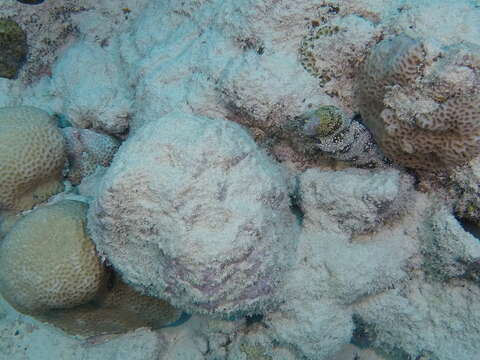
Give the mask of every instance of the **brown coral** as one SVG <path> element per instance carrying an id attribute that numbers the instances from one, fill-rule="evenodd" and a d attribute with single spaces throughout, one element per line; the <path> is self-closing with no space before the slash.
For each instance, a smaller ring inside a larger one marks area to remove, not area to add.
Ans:
<path id="1" fill-rule="evenodd" d="M 113 272 L 109 282 L 109 287 L 104 289 L 93 301 L 71 309 L 55 309 L 37 316 L 41 320 L 47 322 L 72 335 L 89 336 L 97 336 L 107 334 L 114 334 L 126 332 L 142 327 L 157 329 L 170 325 L 179 319 L 181 312 L 163 300 L 140 294 L 120 280 Z"/>
<path id="2" fill-rule="evenodd" d="M 356 98 L 362 118 L 373 134 L 375 139 L 385 154 L 400 165 L 422 171 L 429 171 L 450 168 L 462 164 L 480 154 L 480 92 L 457 81 L 457 91 L 446 99 L 435 87 L 435 83 L 429 79 L 428 74 L 434 74 L 436 69 L 446 65 L 435 59 L 427 61 L 424 43 L 402 34 L 382 41 L 376 45 L 362 67 L 357 83 Z M 447 55 L 456 49 L 443 49 Z M 462 64 L 453 64 L 457 67 Z"/>

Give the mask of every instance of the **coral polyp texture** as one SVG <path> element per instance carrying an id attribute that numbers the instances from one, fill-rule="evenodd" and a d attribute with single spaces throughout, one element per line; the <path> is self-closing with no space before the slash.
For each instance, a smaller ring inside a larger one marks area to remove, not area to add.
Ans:
<path id="1" fill-rule="evenodd" d="M 39 208 L 26 215 L 16 223 L 0 244 L 0 294 L 15 308 L 25 313 L 41 313 L 50 309 L 67 308 L 82 304 L 90 300 L 96 295 L 103 283 L 104 277 L 104 268 L 96 254 L 94 245 L 85 233 L 85 223 L 86 205 L 80 202 L 67 200 L 56 204 Z"/>
<path id="2" fill-rule="evenodd" d="M 461 49 L 455 46 L 445 47 L 439 50 L 434 49 L 432 40 L 413 39 L 403 33 L 383 40 L 376 45 L 364 63 L 357 81 L 356 98 L 362 118 L 385 154 L 400 165 L 422 171 L 442 170 L 460 165 L 480 154 L 480 92 L 478 88 L 478 76 L 471 72 L 472 81 L 465 81 L 465 69 L 479 69 L 479 64 L 474 62 L 477 50 L 476 46 L 467 44 Z M 440 70 L 456 74 L 448 79 Z"/>
<path id="3" fill-rule="evenodd" d="M 53 119 L 44 111 L 33 107 L 18 106 L 0 108 L 0 210 L 12 210 L 16 211 L 29 209 L 63 189 L 61 181 L 63 168 L 66 158 L 63 138 Z"/>
<path id="4" fill-rule="evenodd" d="M 70 167 L 67 177 L 74 185 L 79 184 L 83 178 L 94 173 L 98 166 L 107 167 L 112 159 L 119 146 L 119 142 L 113 137 L 103 134 L 98 133 L 88 129 L 80 129 L 72 127 L 65 127 L 62 131 L 65 137 L 69 163 Z"/>
<path id="5" fill-rule="evenodd" d="M 223 120 L 200 117 L 179 113 L 174 113 L 150 123 L 140 129 L 123 144 L 103 179 L 98 194 L 89 211 L 89 229 L 99 251 L 105 255 L 126 281 L 146 294 L 169 300 L 175 306 L 195 312 L 221 316 L 239 312 L 249 312 L 261 310 L 270 305 L 276 290 L 289 266 L 296 241 L 296 220 L 290 210 L 287 184 L 283 172 L 256 145 L 246 132 L 239 125 Z"/>

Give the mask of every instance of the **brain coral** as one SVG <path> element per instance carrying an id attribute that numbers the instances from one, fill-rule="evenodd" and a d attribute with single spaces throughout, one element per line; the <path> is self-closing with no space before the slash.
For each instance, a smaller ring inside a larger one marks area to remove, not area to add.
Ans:
<path id="1" fill-rule="evenodd" d="M 430 42 L 413 39 L 403 33 L 381 41 L 375 46 L 363 65 L 357 80 L 356 97 L 361 115 L 385 154 L 393 160 L 404 166 L 422 171 L 428 171 L 453 167 L 468 161 L 480 153 L 480 92 L 478 88 L 479 79 L 474 72 L 480 70 L 480 63 L 475 46 L 470 44 L 461 49 L 457 46 L 446 47 L 433 56 Z M 455 75 L 447 79 L 444 72 Z"/>
<path id="2" fill-rule="evenodd" d="M 269 305 L 294 253 L 296 222 L 289 208 L 288 190 L 283 173 L 256 145 L 246 132 L 237 124 L 226 121 L 173 113 L 141 128 L 120 147 L 101 184 L 98 194 L 89 211 L 89 229 L 99 251 L 104 254 L 126 281 L 149 295 L 169 300 L 174 306 L 196 312 L 225 315 L 238 311 L 245 312 L 255 311 Z"/>
<path id="3" fill-rule="evenodd" d="M 93 298 L 99 290 L 103 282 L 104 276 L 104 270 L 98 258 L 93 244 L 84 231 L 85 225 L 86 205 L 79 202 L 66 200 L 56 204 L 38 208 L 19 220 L 13 227 L 0 244 L 0 293 L 12 306 L 25 313 L 37 313 L 56 308 L 66 308 L 81 304 Z"/>
<path id="4" fill-rule="evenodd" d="M 8 107 L 0 108 L 0 210 L 22 210 L 29 209 L 62 189 L 61 177 L 65 159 L 64 141 L 61 133 L 47 113 L 39 109 L 32 107 L 18 106 L 20 107 Z"/>

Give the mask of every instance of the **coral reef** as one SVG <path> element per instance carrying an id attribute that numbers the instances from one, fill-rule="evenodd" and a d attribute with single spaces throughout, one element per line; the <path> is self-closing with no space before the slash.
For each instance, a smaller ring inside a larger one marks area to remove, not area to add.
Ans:
<path id="1" fill-rule="evenodd" d="M 455 219 L 445 207 L 429 211 L 432 213 L 425 221 L 421 231 L 423 250 L 425 260 L 423 265 L 425 273 L 430 277 L 438 281 L 445 281 L 455 278 L 467 279 L 475 281 L 480 285 L 480 243 L 478 238 L 464 229 L 460 223 Z"/>
<path id="2" fill-rule="evenodd" d="M 238 125 L 224 121 L 174 113 L 142 128 L 122 146 L 103 179 L 98 195 L 90 209 L 89 228 L 99 251 L 106 256 L 128 282 L 152 295 L 167 299 L 174 305 L 193 311 L 215 314 L 227 314 L 237 311 L 252 311 L 268 305 L 289 263 L 289 254 L 295 243 L 295 219 L 289 208 L 288 189 L 282 173 Z M 137 268 L 130 260 L 132 256 L 143 260 Z M 134 197 L 125 189 L 135 189 Z"/>
<path id="3" fill-rule="evenodd" d="M 439 80 L 434 77 L 439 67 L 445 69 L 445 60 L 430 59 L 432 52 L 429 40 L 414 39 L 404 34 L 400 34 L 383 40 L 375 46 L 363 65 L 357 81 L 356 97 L 362 117 L 384 153 L 393 160 L 404 166 L 422 171 L 440 170 L 460 165 L 480 154 L 480 95 L 476 83 L 464 82 L 462 77 L 454 78 L 455 92 L 451 93 L 452 85 L 446 90 L 438 85 Z M 442 50 L 442 58 L 449 59 L 450 72 L 467 65 L 471 58 L 475 58 L 476 46 L 465 44 L 467 52 L 464 56 L 463 65 L 455 55 L 459 50 L 453 46 Z"/>
<path id="4" fill-rule="evenodd" d="M 77 359 L 212 360 L 284 360 L 397 359 L 472 360 L 480 353 L 479 287 L 480 281 L 479 166 L 477 153 L 478 109 L 479 96 L 480 10 L 475 0 L 328 0 L 218 0 L 149 1 L 145 0 L 78 0 L 46 1 L 34 7 L 9 0 L 0 2 L 1 15 L 18 22 L 28 35 L 29 56 L 15 79 L 0 78 L 0 106 L 33 105 L 55 115 L 66 136 L 71 168 L 65 191 L 32 211 L 0 213 L 3 244 L 29 216 L 68 198 L 90 203 L 87 229 L 107 266 L 106 280 L 91 300 L 74 308 L 49 310 L 32 318 L 18 312 L 0 298 L 0 355 L 11 360 Z M 415 170 L 418 193 L 408 172 L 394 163 Z M 118 141 L 124 141 L 109 165 Z M 385 163 L 381 150 L 393 161 Z M 184 310 L 194 313 L 185 321 Z"/>
<path id="5" fill-rule="evenodd" d="M 15 21 L 8 19 L 0 19 L 0 50 L 1 54 L 0 59 L 0 77 L 12 79 L 16 77 L 19 69 L 25 60 L 27 53 L 27 47 L 26 34 L 22 29 Z"/>
<path id="6" fill-rule="evenodd" d="M 346 86 L 356 74 L 359 65 L 368 49 L 381 35 L 381 28 L 375 26 L 375 22 L 365 16 L 359 16 L 355 14 L 349 14 L 339 17 L 338 13 L 342 6 L 335 7 L 333 4 L 319 9 L 318 14 L 311 19 L 307 34 L 303 38 L 299 50 L 300 61 L 305 70 L 315 78 L 326 93 L 339 97 L 344 104 L 352 104 L 352 94 L 351 87 Z"/>
<path id="7" fill-rule="evenodd" d="M 307 297 L 303 299 L 298 298 L 296 299 L 290 298 L 288 304 L 283 305 L 280 312 L 270 313 L 267 317 L 266 322 L 271 330 L 273 338 L 281 345 L 294 348 L 299 358 L 305 357 L 309 359 L 327 359 L 338 351 L 341 345 L 349 342 L 353 327 L 350 312 L 341 306 L 322 299 L 315 301 L 312 297 Z"/>
<path id="8" fill-rule="evenodd" d="M 304 212 L 310 221 L 316 221 L 325 214 L 333 219 L 345 231 L 352 234 L 358 234 L 373 231 L 391 218 L 400 215 L 410 206 L 409 201 L 413 187 L 413 181 L 411 177 L 393 169 L 374 171 L 355 169 L 349 169 L 341 171 L 320 171 L 316 169 L 309 169 L 303 173 L 300 179 L 300 186 L 299 195 L 302 199 L 301 204 L 305 207 Z"/>
<path id="9" fill-rule="evenodd" d="M 112 134 L 120 134 L 127 130 L 130 116 L 131 100 L 130 94 L 125 87 L 126 79 L 120 76 L 123 72 L 119 66 L 120 59 L 114 53 L 107 51 L 98 45 L 81 42 L 72 45 L 52 69 L 54 76 L 51 85 L 51 95 L 63 99 L 59 112 L 65 115 L 67 119 L 77 128 L 91 128 Z"/>
<path id="10" fill-rule="evenodd" d="M 457 217 L 480 225 L 480 157 L 477 157 L 464 166 L 456 168 L 451 174 L 450 177 L 449 187 L 450 197 L 452 199 L 454 211 Z"/>
<path id="11" fill-rule="evenodd" d="M 0 244 L 0 293 L 14 308 L 23 313 L 32 315 L 37 319 L 51 324 L 70 334 L 78 336 L 94 336 L 121 333 L 143 327 L 157 329 L 174 323 L 180 316 L 180 312 L 165 301 L 140 294 L 124 283 L 111 270 L 107 271 L 97 255 L 93 244 L 85 232 L 87 205 L 81 202 L 69 200 L 62 201 L 35 209 L 16 222 Z"/>
<path id="12" fill-rule="evenodd" d="M 226 121 L 173 113 L 143 127 L 123 144 L 104 177 L 98 194 L 89 211 L 89 228 L 98 250 L 105 255 L 126 281 L 150 295 L 169 300 L 173 305 L 192 311 L 222 316 L 237 312 L 250 312 L 263 309 L 271 303 L 274 294 L 291 262 L 297 229 L 294 215 L 290 210 L 287 184 L 281 171 L 255 144 L 244 130 L 237 125 Z M 143 259 L 137 263 L 131 263 L 132 258 Z"/>
<path id="13" fill-rule="evenodd" d="M 17 221 L 0 244 L 0 293 L 10 304 L 20 311 L 26 313 L 41 313 L 50 309 L 71 307 L 88 302 L 94 297 L 102 286 L 105 277 L 104 270 L 96 253 L 93 244 L 84 231 L 85 225 L 86 205 L 82 203 L 73 201 L 65 201 L 56 204 L 39 208 Z"/>
<path id="14" fill-rule="evenodd" d="M 76 27 L 72 20 L 74 15 L 87 10 L 86 8 L 78 4 L 78 1 L 65 0 L 60 3 L 58 2 L 47 1 L 38 6 L 28 6 L 16 1 L 4 1 L 0 6 L 2 14 L 8 17 L 22 26 L 27 35 L 28 47 L 28 55 L 25 63 L 18 75 L 18 79 L 25 83 L 32 83 L 40 77 L 51 75 L 51 65 L 57 58 L 59 53 L 74 37 L 76 31 Z"/>
<path id="15" fill-rule="evenodd" d="M 425 355 L 428 359 L 448 360 L 453 359 L 475 359 L 478 350 L 477 346 L 480 326 L 480 304 L 478 300 L 480 289 L 470 282 L 462 280 L 448 283 L 440 282 L 431 283 L 415 280 L 379 295 L 360 302 L 356 308 L 357 315 L 375 330 L 375 337 L 372 346 L 382 349 L 387 354 L 403 353 L 404 357 L 420 358 Z M 463 336 L 458 336 L 459 331 Z"/>
<path id="16" fill-rule="evenodd" d="M 45 200 L 63 188 L 63 184 L 60 182 L 66 157 L 63 138 L 53 119 L 44 111 L 36 108 L 20 106 L 18 107 L 8 107 L 0 108 L 0 165 L 1 169 L 0 176 L 0 210 L 13 210 L 17 211 L 28 209 Z"/>
<path id="17" fill-rule="evenodd" d="M 110 136 L 92 131 L 88 129 L 80 129 L 72 127 L 67 127 L 61 130 L 66 140 L 66 146 L 68 158 L 70 165 L 67 177 L 74 185 L 78 185 L 83 178 L 93 174 L 98 166 L 108 167 L 112 159 L 120 144 L 118 140 Z"/>

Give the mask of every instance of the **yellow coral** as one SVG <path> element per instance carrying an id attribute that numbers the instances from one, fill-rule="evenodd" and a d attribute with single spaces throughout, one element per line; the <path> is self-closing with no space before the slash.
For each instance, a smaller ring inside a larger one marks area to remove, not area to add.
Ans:
<path id="1" fill-rule="evenodd" d="M 26 210 L 47 199 L 52 195 L 62 190 L 61 176 L 66 157 L 63 138 L 54 121 L 45 111 L 32 107 L 21 106 L 17 107 L 8 107 L 0 108 L 0 210 Z"/>
<path id="2" fill-rule="evenodd" d="M 112 272 L 107 272 L 97 256 L 93 243 L 85 233 L 86 205 L 78 201 L 65 200 L 58 203 L 38 208 L 17 221 L 0 244 L 0 294 L 14 307 L 21 312 L 35 316 L 39 320 L 47 322 L 73 335 L 91 336 L 124 332 L 141 327 L 150 327 L 156 329 L 170 324 L 178 319 L 181 312 L 165 301 L 140 294 L 124 283 Z"/>
<path id="3" fill-rule="evenodd" d="M 56 308 L 69 308 L 89 301 L 100 291 L 104 278 L 104 270 L 98 258 L 93 244 L 84 232 L 85 222 L 86 205 L 80 202 L 72 201 L 63 201 L 56 204 L 39 208 L 26 215 L 15 224 L 0 244 L 0 293 L 9 303 L 21 312 L 32 314 Z"/>

